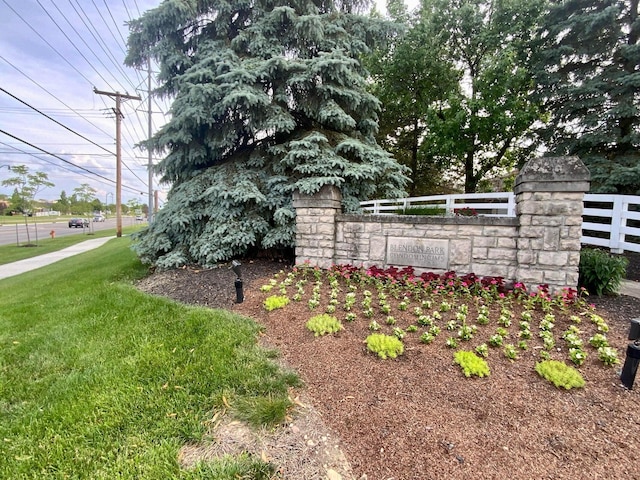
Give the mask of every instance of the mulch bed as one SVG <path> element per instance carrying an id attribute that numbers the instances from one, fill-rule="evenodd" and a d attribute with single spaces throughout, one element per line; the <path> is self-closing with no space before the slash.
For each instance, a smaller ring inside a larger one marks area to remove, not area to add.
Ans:
<path id="1" fill-rule="evenodd" d="M 356 478 L 378 479 L 549 478 L 557 479 L 594 478 L 623 479 L 632 478 L 637 470 L 636 455 L 640 448 L 640 386 L 629 392 L 620 385 L 618 368 L 606 368 L 592 355 L 580 369 L 587 383 L 587 388 L 567 392 L 558 390 L 531 371 L 535 360 L 534 352 L 525 352 L 515 363 L 499 355 L 490 356 L 491 376 L 483 379 L 465 379 L 452 361 L 452 351 L 442 346 L 430 345 L 426 347 L 415 340 L 407 340 L 405 354 L 394 361 L 380 361 L 367 352 L 362 342 L 368 333 L 367 322 L 354 322 L 338 335 L 316 338 L 303 327 L 310 314 L 305 302 L 293 303 L 285 309 L 266 313 L 262 305 L 265 295 L 258 291 L 276 272 L 290 268 L 286 263 L 263 260 L 243 261 L 245 302 L 235 305 L 234 274 L 225 267 L 207 270 L 189 268 L 155 273 L 140 283 L 140 289 L 186 303 L 228 309 L 251 317 L 265 327 L 265 342 L 279 349 L 285 362 L 297 370 L 305 384 L 305 393 L 330 429 L 339 438 Z M 611 328 L 608 338 L 624 362 L 629 319 L 640 317 L 640 299 L 627 296 L 590 298 Z M 631 253 L 627 279 L 640 281 L 640 255 Z"/>

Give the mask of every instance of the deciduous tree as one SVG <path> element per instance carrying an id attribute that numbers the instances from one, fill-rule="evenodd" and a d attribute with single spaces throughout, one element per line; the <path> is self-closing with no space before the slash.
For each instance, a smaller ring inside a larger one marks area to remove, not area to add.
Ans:
<path id="1" fill-rule="evenodd" d="M 2 181 L 2 185 L 15 187 L 14 194 L 12 197 L 12 208 L 13 208 L 25 214 L 25 224 L 28 224 L 28 214 L 32 213 L 34 199 L 39 192 L 46 188 L 55 186 L 48 179 L 48 175 L 44 172 L 39 172 L 31 173 L 28 167 L 24 165 L 18 165 L 11 168 L 13 176 Z M 30 245 L 30 237 L 29 230 L 27 227 L 27 240 Z"/>

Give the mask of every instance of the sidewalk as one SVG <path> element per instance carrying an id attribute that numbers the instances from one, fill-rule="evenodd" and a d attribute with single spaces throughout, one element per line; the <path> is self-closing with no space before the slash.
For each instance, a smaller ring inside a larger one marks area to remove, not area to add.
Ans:
<path id="1" fill-rule="evenodd" d="M 108 241 L 116 237 L 102 237 L 85 241 L 58 251 L 18 261 L 0 266 L 0 279 L 2 279 L 17 275 L 51 264 L 74 255 L 88 251 L 99 247 Z"/>
<path id="2" fill-rule="evenodd" d="M 636 282 L 627 280 L 623 280 L 621 286 L 620 290 L 620 294 L 635 297 L 640 299 L 640 282 Z"/>
<path id="3" fill-rule="evenodd" d="M 117 237 L 104 237 L 85 241 L 58 251 L 3 265 L 0 265 L 0 280 L 42 267 L 56 262 L 65 258 L 97 248 L 101 246 L 111 239 Z M 627 280 L 623 280 L 621 284 L 620 294 L 640 298 L 640 282 L 636 282 Z"/>

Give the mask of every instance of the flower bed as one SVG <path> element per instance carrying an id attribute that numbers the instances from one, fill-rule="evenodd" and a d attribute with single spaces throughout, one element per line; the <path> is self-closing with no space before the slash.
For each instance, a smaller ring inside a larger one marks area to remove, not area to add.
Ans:
<path id="1" fill-rule="evenodd" d="M 501 277 L 479 277 L 473 274 L 458 276 L 453 272 L 415 274 L 412 267 L 381 269 L 375 266 L 365 270 L 351 265 L 336 265 L 328 270 L 303 265 L 295 267 L 288 273 L 282 271 L 260 288 L 265 296 L 265 306 L 275 295 L 306 304 L 309 318 L 300 318 L 302 325 L 316 315 L 323 313 L 334 316 L 348 329 L 353 322 L 366 323 L 369 331 L 392 336 L 403 342 L 414 344 L 427 351 L 435 344 L 442 344 L 452 349 L 473 351 L 481 357 L 500 355 L 515 362 L 524 357 L 533 361 L 558 360 L 580 368 L 588 357 L 598 358 L 603 365 L 610 366 L 619 363 L 617 350 L 608 345 L 606 337 L 609 326 L 587 301 L 583 293 L 570 288 L 552 297 L 544 284 L 531 291 L 522 283 L 507 286 Z"/>

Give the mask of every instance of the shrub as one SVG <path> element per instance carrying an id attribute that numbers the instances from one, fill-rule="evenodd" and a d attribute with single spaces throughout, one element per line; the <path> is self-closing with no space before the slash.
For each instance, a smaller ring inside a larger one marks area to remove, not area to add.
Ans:
<path id="1" fill-rule="evenodd" d="M 315 336 L 321 336 L 330 333 L 335 333 L 343 329 L 342 325 L 336 317 L 326 314 L 323 314 L 312 317 L 306 324 L 307 329 L 313 332 Z"/>
<path id="2" fill-rule="evenodd" d="M 594 293 L 598 295 L 609 294 L 614 294 L 618 292 L 623 278 L 625 277 L 628 261 L 625 257 L 619 256 L 613 256 L 603 250 L 586 248 L 581 250 L 579 268 L 579 286 L 586 288 L 590 293 Z"/>
<path id="3" fill-rule="evenodd" d="M 284 296 L 271 296 L 266 298 L 264 302 L 264 306 L 267 311 L 271 311 L 277 309 L 282 308 L 289 304 L 290 301 L 288 297 Z"/>
<path id="4" fill-rule="evenodd" d="M 402 215 L 411 215 L 434 216 L 445 216 L 446 212 L 445 208 L 434 206 L 427 206 L 423 207 L 411 207 L 400 209 L 395 214 Z"/>
<path id="5" fill-rule="evenodd" d="M 562 387 L 568 390 L 572 388 L 580 388 L 584 386 L 585 382 L 582 376 L 578 370 L 559 361 L 553 360 L 545 360 L 536 364 L 535 369 L 540 376 L 554 384 L 558 388 Z"/>
<path id="6" fill-rule="evenodd" d="M 454 355 L 454 360 L 456 364 L 460 365 L 465 376 L 469 377 L 473 375 L 480 377 L 489 376 L 490 370 L 486 361 L 478 356 L 472 351 L 459 350 Z"/>
<path id="7" fill-rule="evenodd" d="M 397 337 L 381 334 L 372 334 L 367 337 L 366 342 L 368 350 L 377 354 L 381 359 L 394 358 L 404 353 L 404 345 Z"/>

